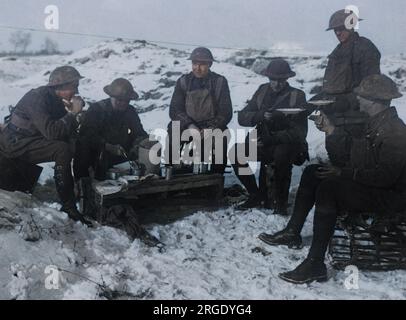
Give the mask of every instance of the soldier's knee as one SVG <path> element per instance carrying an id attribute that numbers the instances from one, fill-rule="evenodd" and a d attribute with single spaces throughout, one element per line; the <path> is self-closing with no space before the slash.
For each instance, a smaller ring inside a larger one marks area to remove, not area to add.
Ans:
<path id="1" fill-rule="evenodd" d="M 71 147 L 68 143 L 60 141 L 61 142 L 56 142 L 53 147 L 54 147 L 55 153 L 55 159 L 61 161 L 68 161 L 72 160 L 73 156 L 73 151 Z"/>
<path id="2" fill-rule="evenodd" d="M 316 201 L 324 201 L 328 199 L 335 199 L 337 194 L 340 190 L 341 186 L 340 182 L 336 179 L 328 179 L 321 182 L 317 189 L 316 196 Z"/>

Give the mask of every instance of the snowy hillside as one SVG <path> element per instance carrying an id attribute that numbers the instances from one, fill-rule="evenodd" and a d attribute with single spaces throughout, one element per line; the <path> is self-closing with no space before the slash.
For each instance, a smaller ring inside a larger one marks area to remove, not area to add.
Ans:
<path id="1" fill-rule="evenodd" d="M 164 251 L 147 247 L 138 240 L 131 242 L 124 232 L 106 227 L 92 229 L 70 222 L 66 215 L 56 210 L 57 206 L 34 202 L 26 195 L 0 192 L 0 299 L 46 298 L 51 299 L 94 299 L 106 297 L 108 289 L 122 291 L 122 298 L 156 299 L 395 299 L 406 299 L 406 271 L 396 271 L 383 273 L 361 272 L 358 290 L 347 290 L 344 286 L 345 273 L 329 270 L 331 278 L 327 283 L 295 286 L 280 280 L 276 274 L 293 268 L 307 254 L 308 246 L 299 251 L 267 246 L 256 238 L 262 231 L 275 232 L 285 226 L 287 218 L 273 215 L 267 210 L 235 211 L 230 207 L 212 213 L 200 212 L 169 224 L 147 226 L 150 231 L 167 245 Z M 140 41 L 128 42 L 116 40 L 83 49 L 71 55 L 13 59 L 0 57 L 0 117 L 7 115 L 7 107 L 14 104 L 30 89 L 46 83 L 51 70 L 60 65 L 70 64 L 78 69 L 86 78 L 81 81 L 80 92 L 87 102 L 106 98 L 102 88 L 116 77 L 126 77 L 132 82 L 141 98 L 133 104 L 138 108 L 142 122 L 147 131 L 166 127 L 169 121 L 168 107 L 175 82 L 181 74 L 191 70 L 187 52 L 161 47 Z M 262 52 L 251 50 L 243 52 L 215 49 L 213 53 L 219 62 L 214 64 L 212 70 L 226 76 L 229 82 L 234 110 L 241 110 L 259 85 L 268 80 L 256 73 L 268 58 L 277 55 L 287 58 L 298 75 L 290 81 L 291 85 L 303 89 L 309 98 L 313 89 L 320 84 L 326 62 L 326 56 L 284 52 L 280 47 L 277 51 Z M 382 71 L 395 79 L 406 96 L 406 56 L 382 58 Z M 46 278 L 45 267 L 54 265 L 63 270 L 63 280 L 58 290 L 47 290 L 43 284 Z M 310 122 L 308 139 L 312 158 L 324 152 L 324 137 Z M 406 97 L 394 101 L 402 118 L 406 120 Z M 306 224 L 303 233 L 305 245 L 311 242 L 311 219 Z M 302 168 L 295 168 L 291 191 L 296 189 Z M 229 128 L 239 128 L 235 115 Z M 53 174 L 48 166 L 43 180 Z M 228 184 L 236 180 L 233 175 L 227 175 Z"/>

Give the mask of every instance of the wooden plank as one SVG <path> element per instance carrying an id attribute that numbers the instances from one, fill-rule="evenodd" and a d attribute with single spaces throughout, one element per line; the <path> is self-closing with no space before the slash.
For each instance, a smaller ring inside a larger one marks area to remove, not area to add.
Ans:
<path id="1" fill-rule="evenodd" d="M 106 200 L 108 198 L 120 197 L 130 199 L 140 195 L 160 193 L 168 192 L 173 191 L 184 191 L 199 188 L 214 186 L 218 186 L 219 182 L 217 180 L 215 183 L 211 181 L 199 181 L 201 182 L 188 183 L 184 183 L 173 185 L 158 185 L 145 187 L 138 189 L 131 189 L 127 191 L 105 196 Z"/>
<path id="2" fill-rule="evenodd" d="M 199 188 L 210 187 L 212 186 L 217 188 L 219 193 L 221 194 L 224 183 L 224 177 L 220 174 L 202 174 L 200 175 L 188 175 L 175 177 L 170 180 L 166 180 L 162 179 L 158 180 L 152 180 L 145 182 L 140 185 L 135 184 L 125 191 L 103 196 L 103 200 L 118 198 L 133 199 L 140 195 L 163 193 L 173 191 L 184 191 Z"/>

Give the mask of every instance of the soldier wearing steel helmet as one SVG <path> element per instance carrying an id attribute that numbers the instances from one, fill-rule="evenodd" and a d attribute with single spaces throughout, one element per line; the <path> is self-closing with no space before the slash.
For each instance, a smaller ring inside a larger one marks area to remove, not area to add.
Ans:
<path id="1" fill-rule="evenodd" d="M 174 158 L 179 159 L 179 154 L 172 156 L 172 144 L 174 140 L 181 137 L 172 137 L 173 129 L 172 125 L 175 121 L 179 122 L 181 132 L 187 129 L 194 129 L 200 132 L 204 140 L 204 130 L 209 129 L 213 130 L 218 129 L 225 131 L 232 118 L 232 105 L 228 83 L 225 77 L 212 71 L 211 66 L 215 60 L 210 50 L 204 47 L 199 47 L 193 50 L 189 58 L 192 62 L 192 72 L 182 75 L 178 80 L 171 100 L 169 114 L 171 121 L 168 127 L 168 135 L 169 139 L 167 147 L 167 159 L 171 164 Z M 227 142 L 224 138 L 223 149 L 223 161 L 217 161 L 212 170 L 217 173 L 223 173 L 227 162 Z M 202 143 L 202 150 L 205 148 Z"/>
<path id="2" fill-rule="evenodd" d="M 130 104 L 131 100 L 135 100 L 139 97 L 128 79 L 118 78 L 108 85 L 104 87 L 104 92 L 110 97 L 105 99 L 91 104 L 89 108 L 84 115 L 81 124 L 74 162 L 74 168 L 75 178 L 78 182 L 81 178 L 89 177 L 89 170 L 92 166 L 95 172 L 95 177 L 100 180 L 104 180 L 107 170 L 116 164 L 128 161 L 127 156 L 134 160 L 137 158 L 137 148 L 142 140 L 148 138 L 148 134 L 144 130 L 139 117 L 134 107 Z"/>
<path id="3" fill-rule="evenodd" d="M 327 275 L 324 260 L 328 244 L 333 234 L 338 213 L 345 212 L 351 214 L 363 212 L 378 212 L 384 215 L 390 215 L 405 211 L 406 203 L 406 124 L 399 118 L 395 107 L 391 107 L 391 100 L 402 96 L 394 83 L 388 76 L 375 74 L 365 77 L 354 91 L 360 104 L 360 110 L 368 115 L 365 131 L 363 137 L 353 141 L 349 160 L 342 168 L 331 166 L 319 173 L 321 181 L 318 185 L 315 196 L 314 232 L 312 242 L 307 258 L 296 268 L 292 271 L 280 274 L 281 279 L 295 283 L 306 283 L 314 281 L 327 281 Z M 274 245 L 285 244 L 280 241 L 283 236 L 286 244 L 290 237 L 291 241 L 301 242 L 300 231 L 289 229 L 289 224 L 286 229 L 274 235 Z M 300 219 L 305 220 L 308 212 L 302 212 Z"/>
<path id="4" fill-rule="evenodd" d="M 349 139 L 362 133 L 366 115 L 359 111 L 359 104 L 353 91 L 360 83 L 362 79 L 372 74 L 380 74 L 380 62 L 381 54 L 372 41 L 358 34 L 354 29 L 358 22 L 363 20 L 357 17 L 351 10 L 343 9 L 335 12 L 330 18 L 328 27 L 326 31 L 333 30 L 335 35 L 340 42 L 328 57 L 328 61 L 323 79 L 322 92 L 311 99 L 334 99 L 335 103 L 325 108 L 324 114 L 328 114 L 329 120 L 333 122 L 337 128 L 335 134 L 347 134 Z"/>
<path id="5" fill-rule="evenodd" d="M 349 161 L 353 140 L 361 137 L 364 132 L 367 114 L 359 108 L 359 103 L 353 89 L 358 86 L 362 79 L 371 75 L 380 73 L 380 53 L 373 43 L 369 39 L 359 36 L 353 28 L 359 20 L 351 11 L 339 10 L 331 16 L 327 30 L 333 30 L 340 43 L 329 56 L 328 62 L 323 81 L 323 92 L 309 100 L 328 99 L 336 102 L 323 108 L 319 120 L 316 124 L 317 128 L 326 134 L 325 144 L 329 157 L 329 161 L 333 166 L 322 164 L 314 164 L 307 166 L 303 172 L 296 197 L 292 216 L 284 230 L 271 234 L 263 233 L 259 235 L 260 239 L 270 245 L 287 245 L 291 247 L 297 247 L 301 245 L 300 233 L 307 217 L 315 202 L 318 187 L 329 174 L 334 174 Z"/>
<path id="6" fill-rule="evenodd" d="M 22 98 L 13 109 L 10 119 L 2 135 L 2 149 L 9 158 L 16 159 L 23 159 L 26 163 L 36 164 L 46 162 L 55 162 L 55 172 L 54 176 L 56 187 L 62 206 L 61 210 L 67 213 L 71 219 L 87 223 L 76 208 L 75 202 L 71 164 L 73 156 L 73 145 L 72 140 L 75 136 L 79 123 L 77 115 L 81 113 L 84 103 L 78 93 L 79 80 L 83 78 L 76 69 L 70 66 L 61 66 L 52 71 L 47 85 L 31 90 L 26 94 Z"/>
<path id="7" fill-rule="evenodd" d="M 286 115 L 276 109 L 285 108 L 302 108 L 306 103 L 306 97 L 303 91 L 290 86 L 286 79 L 296 76 L 285 59 L 278 58 L 271 61 L 263 74 L 269 78 L 269 82 L 260 86 L 245 108 L 238 113 L 238 120 L 240 125 L 248 127 L 256 127 L 258 135 L 258 159 L 261 163 L 259 183 L 258 187 L 254 174 L 248 175 L 239 174 L 240 168 L 249 167 L 247 163 L 238 162 L 233 167 L 238 177 L 249 193 L 249 199 L 241 204 L 239 208 L 243 209 L 260 206 L 264 202 L 265 207 L 274 209 L 275 214 L 287 215 L 289 189 L 291 178 L 291 171 L 294 163 L 301 165 L 307 158 L 307 146 L 306 142 L 307 128 L 307 112 L 300 112 L 296 114 Z M 267 169 L 272 165 L 273 177 L 273 183 L 267 183 Z"/>
<path id="8" fill-rule="evenodd" d="M 372 42 L 368 39 L 359 35 L 354 29 L 357 22 L 361 20 L 351 11 L 343 9 L 336 12 L 332 15 L 329 22 L 329 26 L 325 31 L 333 30 L 339 42 L 337 46 L 328 57 L 328 62 L 323 80 L 323 92 L 330 95 L 350 94 L 354 88 L 358 86 L 362 79 L 369 75 L 380 73 L 380 52 Z"/>

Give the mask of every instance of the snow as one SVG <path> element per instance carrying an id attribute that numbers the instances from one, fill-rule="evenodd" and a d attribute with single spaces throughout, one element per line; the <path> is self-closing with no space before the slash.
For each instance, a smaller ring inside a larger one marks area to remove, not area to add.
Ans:
<path id="1" fill-rule="evenodd" d="M 305 246 L 302 250 L 268 246 L 256 238 L 262 232 L 276 232 L 285 226 L 288 218 L 274 215 L 268 210 L 239 211 L 232 207 L 222 208 L 212 212 L 198 212 L 169 224 L 152 224 L 147 226 L 148 230 L 166 244 L 165 250 L 149 247 L 137 240 L 131 242 L 123 231 L 101 226 L 91 229 L 69 220 L 65 214 L 58 211 L 59 205 L 34 202 L 26 195 L 0 191 L 0 205 L 7 209 L 0 211 L 0 299 L 102 299 L 108 289 L 122 292 L 122 298 L 151 299 L 406 299 L 406 271 L 376 272 L 360 272 L 359 289 L 349 290 L 343 284 L 349 274 L 329 268 L 329 282 L 306 285 L 290 285 L 277 277 L 278 273 L 292 269 L 306 256 L 312 233 L 312 213 L 306 223 L 302 234 Z M 162 47 L 140 41 L 129 42 L 118 40 L 101 43 L 78 51 L 68 56 L 0 58 L 0 118 L 8 113 L 8 106 L 16 103 L 29 89 L 45 84 L 51 70 L 57 66 L 69 63 L 77 68 L 86 78 L 81 81 L 80 93 L 88 102 L 106 98 L 102 88 L 118 77 L 128 78 L 134 85 L 141 98 L 133 104 L 138 108 L 143 125 L 149 133 L 158 128 L 165 129 L 169 121 L 168 108 L 174 83 L 180 75 L 191 70 L 187 52 Z M 287 58 L 298 75 L 290 81 L 291 85 L 303 89 L 309 99 L 311 89 L 321 82 L 326 55 L 306 54 L 288 44 L 277 44 L 266 53 L 251 49 L 244 52 L 217 49 L 212 51 L 219 62 L 213 65 L 213 71 L 225 75 L 229 82 L 234 110 L 241 110 L 259 85 L 268 80 L 253 71 L 236 65 L 249 58 L 255 61 L 251 68 L 259 68 L 266 57 L 278 55 Z M 406 66 L 405 57 L 400 55 L 382 57 L 382 71 L 396 80 L 405 95 L 405 75 L 397 78 L 394 72 Z M 312 159 L 325 156 L 323 135 L 309 122 L 308 140 Z M 64 271 L 58 289 L 46 289 L 46 266 L 55 266 Z M 394 101 L 401 117 L 406 120 L 406 96 Z M 296 191 L 302 168 L 295 167 L 291 192 Z M 51 165 L 47 164 L 41 178 L 42 182 L 53 175 Z M 231 173 L 227 178 L 227 186 L 236 182 L 236 177 Z M 235 129 L 239 128 L 235 115 L 229 127 Z M 25 241 L 30 237 L 37 241 Z"/>

